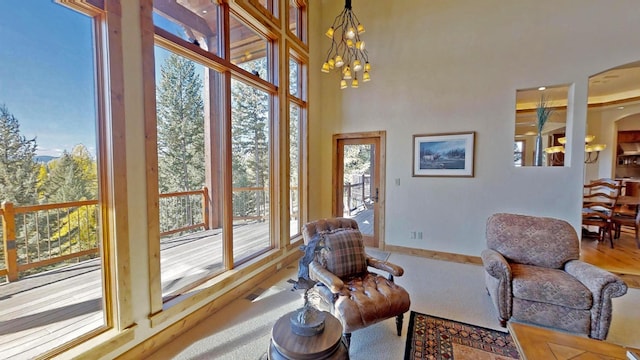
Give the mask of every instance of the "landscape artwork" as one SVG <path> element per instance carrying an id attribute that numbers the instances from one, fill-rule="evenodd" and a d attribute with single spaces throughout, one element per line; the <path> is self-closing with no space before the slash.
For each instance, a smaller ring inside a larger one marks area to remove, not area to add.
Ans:
<path id="1" fill-rule="evenodd" d="M 465 133 L 431 134 L 413 135 L 413 176 L 448 176 L 473 177 L 473 168 L 475 132 L 465 132 Z"/>

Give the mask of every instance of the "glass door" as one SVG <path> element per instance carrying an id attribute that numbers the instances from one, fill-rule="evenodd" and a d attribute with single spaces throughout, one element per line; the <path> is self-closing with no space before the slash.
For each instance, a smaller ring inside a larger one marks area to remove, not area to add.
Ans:
<path id="1" fill-rule="evenodd" d="M 335 186 L 334 205 L 334 216 L 352 218 L 357 221 L 366 246 L 380 247 L 379 227 L 381 203 L 380 170 L 380 146 L 381 140 L 379 136 L 369 136 L 365 134 L 361 137 L 355 137 L 351 134 L 346 138 L 341 138 L 341 134 L 335 136 L 337 170 L 334 179 Z"/>

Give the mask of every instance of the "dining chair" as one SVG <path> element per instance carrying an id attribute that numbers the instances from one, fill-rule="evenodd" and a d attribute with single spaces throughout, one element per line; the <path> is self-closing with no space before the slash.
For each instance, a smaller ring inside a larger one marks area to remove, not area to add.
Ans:
<path id="1" fill-rule="evenodd" d="M 635 238 L 636 243 L 638 248 L 640 249 L 640 240 L 639 236 L 640 220 L 640 212 L 636 210 L 636 214 L 632 215 L 621 213 L 615 212 L 612 218 L 612 220 L 614 227 L 614 236 L 616 239 L 620 237 L 621 227 L 624 226 L 629 226 L 634 228 Z"/>
<path id="2" fill-rule="evenodd" d="M 584 185 L 583 194 L 582 221 L 582 226 L 594 226 L 598 228 L 598 241 L 604 241 L 605 234 L 609 236 L 610 246 L 613 249 L 613 223 L 612 219 L 615 211 L 617 201 L 620 194 L 622 185 L 620 181 L 607 178 L 601 178 Z"/>
<path id="3" fill-rule="evenodd" d="M 612 219 L 614 227 L 614 238 L 618 239 L 620 236 L 622 226 L 634 227 L 635 240 L 638 248 L 640 248 L 639 227 L 640 229 L 640 212 L 638 208 L 640 203 L 640 182 L 632 181 L 625 181 L 623 188 L 623 194 L 625 199 L 632 198 L 636 201 L 629 203 L 619 201 L 618 203 Z"/>

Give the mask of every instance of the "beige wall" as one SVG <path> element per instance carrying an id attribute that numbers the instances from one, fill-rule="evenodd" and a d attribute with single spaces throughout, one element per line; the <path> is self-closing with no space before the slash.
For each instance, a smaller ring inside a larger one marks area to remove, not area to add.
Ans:
<path id="1" fill-rule="evenodd" d="M 513 168 L 512 161 L 515 97 L 516 89 L 536 87 L 540 85 L 572 84 L 567 132 L 570 138 L 584 138 L 588 77 L 607 69 L 640 59 L 640 14 L 636 0 L 565 0 L 551 1 L 529 0 L 510 1 L 498 0 L 401 0 L 353 0 L 353 8 L 367 30 L 363 35 L 373 68 L 372 81 L 354 89 L 338 90 L 336 73 L 322 74 L 319 70 L 329 42 L 321 35 L 344 5 L 344 0 L 324 0 L 319 2 L 311 1 L 311 35 L 310 104 L 311 137 L 310 172 L 311 218 L 331 215 L 331 134 L 341 132 L 387 130 L 386 244 L 472 255 L 478 255 L 484 247 L 485 219 L 494 212 L 513 212 L 564 218 L 579 229 L 581 188 L 585 171 L 582 146 L 573 147 L 567 155 L 568 168 Z M 415 178 L 411 176 L 412 134 L 476 131 L 475 178 Z M 409 240 L 409 231 L 423 231 L 424 240 Z M 400 186 L 395 185 L 394 179 L 400 179 Z"/>

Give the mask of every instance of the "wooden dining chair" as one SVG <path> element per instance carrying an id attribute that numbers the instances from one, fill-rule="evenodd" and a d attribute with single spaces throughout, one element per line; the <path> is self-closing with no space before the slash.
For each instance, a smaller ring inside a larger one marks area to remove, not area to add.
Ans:
<path id="1" fill-rule="evenodd" d="M 613 249 L 613 218 L 615 211 L 617 200 L 620 195 L 622 185 L 620 181 L 606 178 L 601 178 L 584 185 L 583 193 L 582 226 L 594 226 L 598 228 L 598 241 L 604 241 L 605 235 L 609 235 L 610 245 Z"/>
<path id="2" fill-rule="evenodd" d="M 640 212 L 638 208 L 638 203 L 632 204 L 617 204 L 612 220 L 614 227 L 614 238 L 618 239 L 620 236 L 622 226 L 634 227 L 635 240 L 638 248 L 640 248 L 639 227 L 640 229 Z M 631 197 L 640 198 L 640 182 L 628 181 L 624 185 L 624 197 Z"/>
<path id="3" fill-rule="evenodd" d="M 639 236 L 640 220 L 640 212 L 636 210 L 636 214 L 632 215 L 621 213 L 615 212 L 612 218 L 612 220 L 614 227 L 614 233 L 616 239 L 620 237 L 621 227 L 624 226 L 634 227 L 635 239 L 638 248 L 640 249 L 640 240 Z"/>

